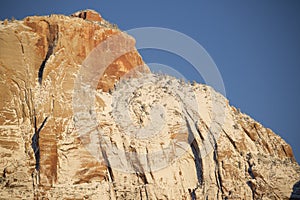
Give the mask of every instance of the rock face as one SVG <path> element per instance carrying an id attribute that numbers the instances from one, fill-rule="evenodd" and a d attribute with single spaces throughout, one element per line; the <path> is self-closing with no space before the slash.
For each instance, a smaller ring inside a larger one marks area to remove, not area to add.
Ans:
<path id="1" fill-rule="evenodd" d="M 122 51 L 134 43 L 134 39 L 121 33 L 117 28 L 106 21 L 95 11 L 88 10 L 75 13 L 70 16 L 57 15 L 28 17 L 21 21 L 1 22 L 0 29 L 0 89 L 1 93 L 0 110 L 0 197 L 7 199 L 129 199 L 280 199 L 299 198 L 300 167 L 295 161 L 291 148 L 282 138 L 230 105 L 226 99 L 208 86 L 199 84 L 188 84 L 170 77 L 150 74 L 138 52 L 133 48 Z M 91 77 L 96 79 L 93 92 L 88 93 L 89 89 L 81 90 L 88 83 L 92 82 Z M 120 52 L 109 59 L 105 55 L 113 50 Z M 112 38 L 118 38 L 116 43 L 108 43 Z M 88 103 L 93 104 L 94 109 L 88 109 Z M 88 125 L 93 118 L 93 127 Z M 101 69 L 103 63 L 108 65 Z M 91 72 L 89 66 L 96 70 Z"/>

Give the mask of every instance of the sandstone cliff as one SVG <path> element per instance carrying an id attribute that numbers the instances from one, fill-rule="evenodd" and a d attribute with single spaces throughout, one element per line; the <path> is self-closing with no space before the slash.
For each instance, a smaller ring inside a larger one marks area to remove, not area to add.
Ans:
<path id="1" fill-rule="evenodd" d="M 299 198 L 300 166 L 295 162 L 291 147 L 277 135 L 257 122 L 230 105 L 226 99 L 208 86 L 199 84 L 189 84 L 167 76 L 152 75 L 134 47 L 134 39 L 128 36 L 106 21 L 97 12 L 86 10 L 69 16 L 57 15 L 28 17 L 20 21 L 2 21 L 0 27 L 0 89 L 1 93 L 0 110 L 0 197 L 6 199 L 203 199 L 280 199 Z M 80 90 L 95 80 L 94 89 Z M 96 108 L 85 111 L 90 103 Z M 144 133 L 153 132 L 153 126 L 156 134 L 150 136 Z M 117 42 L 109 43 L 111 38 L 117 38 Z M 142 131 L 131 131 L 138 126 Z M 105 64 L 110 64 L 105 68 L 99 68 Z M 102 57 L 108 53 L 113 56 Z M 91 65 L 94 71 L 89 71 Z"/>

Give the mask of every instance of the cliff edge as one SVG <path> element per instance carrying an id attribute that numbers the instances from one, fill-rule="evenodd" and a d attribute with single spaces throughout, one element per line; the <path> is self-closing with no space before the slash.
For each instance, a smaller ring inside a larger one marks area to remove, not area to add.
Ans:
<path id="1" fill-rule="evenodd" d="M 93 10 L 85 10 L 70 15 L 31 16 L 20 20 L 0 21 L 0 86 L 1 95 L 0 108 L 0 197 L 6 199 L 184 199 L 299 199 L 300 167 L 295 161 L 291 147 L 281 138 L 270 130 L 229 104 L 227 99 L 206 85 L 185 83 L 172 77 L 151 74 L 134 46 L 134 39 L 121 32 L 116 26 L 109 23 Z M 90 89 L 81 90 L 94 80 L 93 92 L 87 93 Z M 114 50 L 120 52 L 111 57 L 102 55 L 111 55 Z M 157 134 L 144 134 L 151 132 L 154 126 Z M 138 132 L 132 131 L 136 127 L 143 128 Z M 86 106 L 93 103 L 93 109 Z M 89 126 L 90 119 L 95 121 Z M 89 71 L 91 65 L 95 71 Z"/>

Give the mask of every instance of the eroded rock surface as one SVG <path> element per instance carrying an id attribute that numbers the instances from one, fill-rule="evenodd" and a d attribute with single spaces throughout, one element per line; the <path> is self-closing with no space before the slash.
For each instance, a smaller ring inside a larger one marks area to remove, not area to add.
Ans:
<path id="1" fill-rule="evenodd" d="M 191 85 L 167 76 L 157 77 L 144 73 L 149 71 L 135 49 L 125 53 L 114 60 L 105 70 L 99 79 L 95 89 L 95 109 L 89 112 L 95 112 L 97 123 L 94 128 L 97 134 L 93 131 L 81 134 L 74 111 L 74 85 L 88 56 L 101 43 L 122 32 L 106 21 L 95 11 L 88 10 L 75 13 L 71 16 L 56 15 L 28 17 L 20 21 L 1 22 L 0 29 L 0 170 L 0 197 L 7 199 L 40 199 L 44 198 L 53 199 L 278 199 L 299 198 L 300 169 L 294 158 L 291 147 L 282 139 L 271 131 L 230 105 L 228 100 L 208 86 L 197 84 Z M 118 105 L 123 105 L 122 109 L 128 107 L 128 115 L 133 123 L 132 127 L 142 127 L 149 132 L 152 120 L 160 125 L 159 117 L 165 120 L 156 135 L 144 138 L 129 135 L 127 125 L 121 124 L 127 120 L 114 109 Z M 137 89 L 119 103 L 125 94 L 123 89 L 129 86 Z M 137 69 L 143 73 L 122 79 L 131 69 Z M 116 43 L 115 49 L 122 49 L 121 43 Z M 128 43 L 134 43 L 134 39 L 128 36 Z M 156 158 L 163 158 L 162 162 L 158 162 Z M 182 103 L 184 99 L 192 104 Z M 189 105 L 193 105 L 193 109 L 187 109 Z M 127 78 L 133 81 L 126 84 Z M 166 113 L 158 113 L 163 109 Z"/>

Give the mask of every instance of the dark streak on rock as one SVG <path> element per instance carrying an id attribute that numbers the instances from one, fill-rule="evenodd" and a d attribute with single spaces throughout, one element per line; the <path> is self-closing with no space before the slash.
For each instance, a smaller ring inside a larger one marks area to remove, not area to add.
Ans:
<path id="1" fill-rule="evenodd" d="M 148 188 L 144 187 L 145 189 L 146 199 L 148 200 L 149 198 L 148 194 L 147 189 Z"/>
<path id="2" fill-rule="evenodd" d="M 214 153 L 213 158 L 215 162 L 216 167 L 215 174 L 217 181 L 219 190 L 221 191 L 223 197 L 224 193 L 222 186 L 223 185 L 221 175 L 219 164 L 218 159 L 217 148 L 217 144 L 215 143 Z"/>
<path id="3" fill-rule="evenodd" d="M 48 22 L 49 21 L 43 20 L 44 21 L 48 24 L 49 34 L 47 35 L 48 49 L 46 56 L 43 61 L 39 68 L 38 77 L 39 84 L 42 84 L 43 74 L 45 66 L 49 58 L 53 53 L 54 49 L 55 49 L 58 38 L 58 24 L 52 25 Z"/>
<path id="4" fill-rule="evenodd" d="M 211 144 L 214 148 L 213 154 L 213 158 L 215 163 L 215 173 L 216 181 L 218 185 L 219 191 L 218 189 L 218 193 L 221 192 L 222 196 L 223 197 L 224 197 L 223 184 L 221 174 L 218 158 L 218 147 L 216 139 L 214 136 L 214 134 L 208 128 L 206 124 L 205 125 L 206 127 L 209 131 L 210 140 Z"/>
<path id="5" fill-rule="evenodd" d="M 24 55 L 24 47 L 22 43 L 20 38 L 16 35 L 17 40 L 18 40 L 21 47 L 22 54 Z"/>
<path id="6" fill-rule="evenodd" d="M 111 180 L 109 181 L 114 182 L 114 177 L 113 172 L 110 166 L 110 162 L 109 162 L 106 152 L 102 146 L 101 147 L 101 143 L 100 146 L 102 154 L 103 157 L 105 162 L 106 162 L 106 164 L 110 178 Z"/>
<path id="7" fill-rule="evenodd" d="M 141 179 L 144 185 L 148 184 L 148 181 L 143 168 L 137 155 L 136 149 L 134 147 L 130 147 L 130 152 L 135 152 L 134 154 L 130 154 L 129 152 L 125 152 L 126 157 L 127 159 L 131 164 L 131 165 L 133 168 L 138 178 L 139 177 Z"/>
<path id="8" fill-rule="evenodd" d="M 248 168 L 248 173 L 252 179 L 255 179 L 255 177 L 252 170 L 253 164 L 251 164 L 250 160 L 252 157 L 252 156 L 249 152 L 246 157 L 247 159 L 247 163 L 249 167 Z"/>
<path id="9" fill-rule="evenodd" d="M 234 148 L 238 153 L 239 151 L 233 139 L 228 135 L 224 129 L 222 129 L 223 132 Z"/>
<path id="10" fill-rule="evenodd" d="M 151 162 L 150 162 L 148 149 L 146 146 L 146 153 L 147 163 L 149 167 L 149 172 L 152 179 L 154 182 L 155 179 L 151 169 Z"/>
<path id="11" fill-rule="evenodd" d="M 252 192 L 252 199 L 254 200 L 255 198 L 255 188 L 251 181 L 247 181 L 247 184 L 250 188 Z"/>
<path id="12" fill-rule="evenodd" d="M 198 183 L 202 185 L 203 181 L 203 166 L 200 149 L 199 150 L 199 146 L 194 136 L 191 128 L 189 122 L 188 124 L 188 120 L 186 118 L 186 122 L 189 134 L 188 135 L 188 141 L 191 147 L 192 153 L 193 151 L 195 165 L 197 174 Z"/>
<path id="13" fill-rule="evenodd" d="M 194 190 L 188 189 L 189 192 L 192 200 L 196 200 L 197 199 L 195 191 L 195 188 Z"/>
<path id="14" fill-rule="evenodd" d="M 45 118 L 39 128 L 37 128 L 36 116 L 35 118 L 34 116 L 34 124 L 35 132 L 32 138 L 32 143 L 31 145 L 34 152 L 36 161 L 36 165 L 35 167 L 37 171 L 39 170 L 40 166 L 40 157 L 39 140 L 39 136 L 40 132 L 44 126 L 48 118 L 48 117 Z"/>

